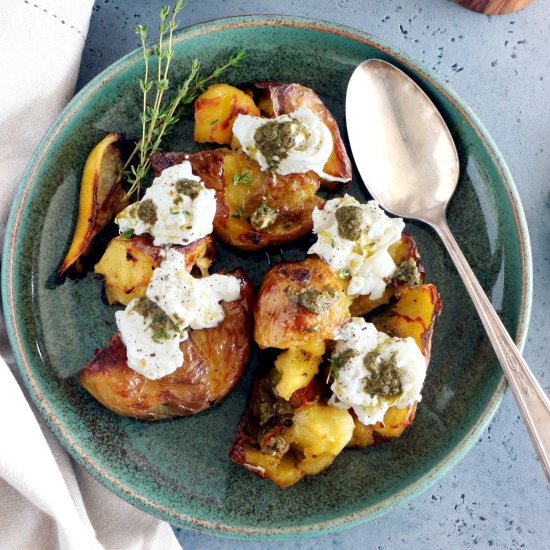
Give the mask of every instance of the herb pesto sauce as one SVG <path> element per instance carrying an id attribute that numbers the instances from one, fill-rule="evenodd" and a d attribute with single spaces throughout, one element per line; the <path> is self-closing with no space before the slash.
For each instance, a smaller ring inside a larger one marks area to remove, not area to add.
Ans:
<path id="1" fill-rule="evenodd" d="M 316 314 L 320 314 L 328 311 L 331 307 L 336 299 L 336 291 L 330 287 L 326 287 L 325 290 L 321 291 L 311 288 L 305 289 L 300 292 L 298 298 L 298 304 L 310 312 Z"/>
<path id="2" fill-rule="evenodd" d="M 308 136 L 307 130 L 297 121 L 291 120 L 282 122 L 269 122 L 257 128 L 254 134 L 254 140 L 256 147 L 264 156 L 270 166 L 276 166 L 279 162 L 287 157 L 290 150 L 295 148 L 299 148 L 299 145 L 307 140 Z"/>
<path id="3" fill-rule="evenodd" d="M 202 186 L 200 181 L 193 180 L 189 179 L 183 179 L 176 181 L 175 186 L 177 192 L 186 195 L 192 199 L 195 199 L 200 193 L 202 189 Z"/>
<path id="4" fill-rule="evenodd" d="M 139 219 L 148 224 L 152 226 L 157 222 L 157 208 L 152 199 L 146 199 L 141 201 L 138 207 L 137 211 L 137 215 Z"/>
<path id="5" fill-rule="evenodd" d="M 398 267 L 395 273 L 394 278 L 396 281 L 405 283 L 412 287 L 416 287 L 422 285 L 422 275 L 418 267 L 417 263 L 412 257 L 401 263 Z"/>
<path id="6" fill-rule="evenodd" d="M 261 206 L 256 209 L 250 217 L 250 222 L 253 227 L 258 230 L 265 229 L 272 225 L 276 221 L 278 214 L 278 210 L 273 208 L 268 207 L 264 199 Z"/>
<path id="7" fill-rule="evenodd" d="M 335 214 L 336 222 L 337 220 L 338 233 L 341 238 L 356 242 L 361 236 L 363 225 L 363 217 L 361 208 L 356 206 L 341 206 L 336 210 Z"/>
<path id="8" fill-rule="evenodd" d="M 372 351 L 364 357 L 364 364 L 371 377 L 365 378 L 365 389 L 369 394 L 387 397 L 394 397 L 400 395 L 402 391 L 401 375 L 397 366 L 396 357 L 395 353 L 386 359 L 382 359 L 376 351 Z"/>

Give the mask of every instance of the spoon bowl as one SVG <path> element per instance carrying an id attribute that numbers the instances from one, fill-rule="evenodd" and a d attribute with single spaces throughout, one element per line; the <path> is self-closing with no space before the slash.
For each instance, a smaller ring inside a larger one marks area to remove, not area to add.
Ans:
<path id="1" fill-rule="evenodd" d="M 371 59 L 359 64 L 349 81 L 346 99 L 346 121 L 349 140 L 356 165 L 367 190 L 383 208 L 400 217 L 419 220 L 430 224 L 440 236 L 450 255 L 474 304 L 506 376 L 537 451 L 547 478 L 550 479 L 550 401 L 525 362 L 487 297 L 450 231 L 446 219 L 446 208 L 457 186 L 459 175 L 459 163 L 455 145 L 448 129 L 441 115 L 428 97 L 414 81 L 392 64 L 378 59 Z"/>
<path id="2" fill-rule="evenodd" d="M 377 59 L 372 59 L 364 62 L 355 70 L 349 82 L 346 103 L 347 126 L 355 161 L 364 183 L 371 194 L 385 209 L 398 216 L 417 219 L 429 223 L 435 220 L 445 208 L 456 188 L 459 174 L 459 163 L 455 144 L 442 117 L 424 91 L 402 72 L 387 62 Z"/>

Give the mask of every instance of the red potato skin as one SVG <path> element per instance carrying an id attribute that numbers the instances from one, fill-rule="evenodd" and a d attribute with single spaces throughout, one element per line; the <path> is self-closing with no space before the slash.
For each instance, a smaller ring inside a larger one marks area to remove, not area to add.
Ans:
<path id="1" fill-rule="evenodd" d="M 126 349 L 118 332 L 113 336 L 106 348 L 98 350 L 93 358 L 80 372 L 80 384 L 108 409 L 120 415 L 146 420 L 158 420 L 198 413 L 224 397 L 232 388 L 240 377 L 249 357 L 251 329 L 251 317 L 254 298 L 253 285 L 242 269 L 238 269 L 233 274 L 240 280 L 241 296 L 239 300 L 221 303 L 226 317 L 218 326 L 206 329 L 190 331 L 189 338 L 180 345 L 184 358 L 182 366 L 171 374 L 157 380 L 150 380 L 128 367 Z"/>
<path id="2" fill-rule="evenodd" d="M 312 172 L 275 177 L 266 172 L 260 172 L 259 167 L 253 167 L 256 163 L 247 159 L 246 154 L 224 149 L 217 149 L 193 154 L 179 153 L 157 153 L 150 158 L 156 175 L 160 174 L 164 169 L 187 160 L 191 163 L 193 173 L 201 178 L 207 187 L 216 191 L 216 213 L 213 224 L 216 236 L 231 245 L 244 250 L 257 250 L 270 246 L 278 245 L 297 239 L 310 232 L 313 226 L 311 214 L 315 207 L 321 208 L 325 201 L 314 194 L 320 186 L 320 179 Z M 248 171 L 254 175 L 255 189 L 253 195 L 245 206 L 249 215 L 259 206 L 265 196 L 269 205 L 279 210 L 279 215 L 275 224 L 265 229 L 255 229 L 244 217 L 236 219 L 228 206 L 229 195 L 232 191 L 232 183 L 228 187 L 224 174 L 224 160 L 226 155 L 240 155 L 249 165 Z M 290 206 L 292 196 L 297 204 Z M 295 200 L 301 196 L 304 200 Z"/>
<path id="3" fill-rule="evenodd" d="M 272 102 L 273 116 L 293 113 L 297 108 L 308 107 L 324 122 L 331 132 L 334 144 L 332 153 L 324 168 L 325 172 L 329 175 L 350 180 L 352 176 L 352 165 L 339 131 L 337 122 L 316 93 L 312 89 L 296 83 L 286 83 L 266 81 L 255 83 L 254 87 Z M 322 187 L 330 191 L 335 191 L 347 185 L 347 183 L 327 181 L 323 181 Z"/>

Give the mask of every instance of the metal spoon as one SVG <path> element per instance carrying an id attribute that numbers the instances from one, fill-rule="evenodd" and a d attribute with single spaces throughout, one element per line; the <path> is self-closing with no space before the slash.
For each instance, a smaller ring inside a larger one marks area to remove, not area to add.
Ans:
<path id="1" fill-rule="evenodd" d="M 459 172 L 458 158 L 454 142 L 442 117 L 425 93 L 404 73 L 389 63 L 375 58 L 360 64 L 354 72 L 348 85 L 346 103 L 347 128 L 352 151 L 359 172 L 368 190 L 384 209 L 398 216 L 422 221 L 432 226 L 442 239 L 468 291 L 498 357 L 540 458 L 546 476 L 550 481 L 550 402 L 516 347 L 472 271 L 448 227 L 445 214 L 447 205 L 457 185 Z"/>

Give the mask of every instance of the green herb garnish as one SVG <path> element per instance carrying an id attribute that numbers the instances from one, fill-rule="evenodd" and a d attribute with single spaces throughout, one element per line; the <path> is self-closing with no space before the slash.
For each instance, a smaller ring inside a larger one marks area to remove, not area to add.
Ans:
<path id="1" fill-rule="evenodd" d="M 236 219 L 240 219 L 245 217 L 244 207 L 245 206 L 241 205 L 242 206 L 237 208 L 235 213 L 231 215 L 231 217 Z"/>
<path id="2" fill-rule="evenodd" d="M 163 329 L 156 332 L 152 335 L 152 339 L 157 343 L 161 343 L 165 340 L 169 338 L 169 336 L 168 332 L 164 329 Z"/>
<path id="3" fill-rule="evenodd" d="M 190 214 L 191 213 L 187 210 L 179 210 L 171 208 L 170 209 L 170 214 L 173 215 L 184 214 L 189 216 Z"/>
<path id="4" fill-rule="evenodd" d="M 245 173 L 238 174 L 240 173 L 235 173 L 233 177 L 233 181 L 234 185 L 242 185 L 246 187 L 250 187 L 250 183 L 252 180 L 252 176 L 251 178 L 250 174 L 245 172 Z"/>
<path id="5" fill-rule="evenodd" d="M 133 228 L 129 228 L 120 233 L 121 236 L 126 239 L 130 239 L 134 234 L 134 230 Z"/>
<path id="6" fill-rule="evenodd" d="M 330 364 L 329 369 L 329 374 L 336 380 L 338 380 L 339 376 L 340 364 L 340 358 L 337 354 L 336 356 L 331 356 L 329 359 Z"/>
<path id="7" fill-rule="evenodd" d="M 202 91 L 206 83 L 220 76 L 226 69 L 236 66 L 245 56 L 244 50 L 230 56 L 227 63 L 214 69 L 206 78 L 199 73 L 201 65 L 198 59 L 193 60 L 189 73 L 183 82 L 171 95 L 167 101 L 163 101 L 165 92 L 169 91 L 169 66 L 175 54 L 173 47 L 173 33 L 178 26 L 177 15 L 185 5 L 184 0 L 177 0 L 171 11 L 169 6 L 161 7 L 160 14 L 159 40 L 155 47 L 149 48 L 146 44 L 149 25 L 138 25 L 135 30 L 140 38 L 145 69 L 144 76 L 139 82 L 143 95 L 141 119 L 142 127 L 142 135 L 121 171 L 122 175 L 130 185 L 125 197 L 136 194 L 139 200 L 142 186 L 151 168 L 150 155 L 160 150 L 162 139 L 171 132 L 179 121 L 186 106 L 193 102 Z M 150 65 L 151 58 L 156 59 L 156 72 Z M 137 155 L 137 163 L 132 163 Z"/>
<path id="8" fill-rule="evenodd" d="M 342 279 L 346 279 L 350 277 L 351 273 L 349 268 L 347 267 L 345 267 L 339 270 L 339 277 Z"/>

